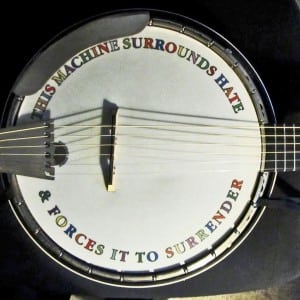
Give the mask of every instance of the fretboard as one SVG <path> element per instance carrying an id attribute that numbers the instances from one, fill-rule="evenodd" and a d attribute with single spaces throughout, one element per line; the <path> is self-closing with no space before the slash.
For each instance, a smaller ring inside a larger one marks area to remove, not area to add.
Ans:
<path id="1" fill-rule="evenodd" d="M 296 171 L 300 169 L 300 127 L 295 125 L 275 125 L 273 126 L 265 126 L 265 140 L 266 146 L 265 151 L 265 165 L 264 169 L 267 171 L 284 172 Z"/>

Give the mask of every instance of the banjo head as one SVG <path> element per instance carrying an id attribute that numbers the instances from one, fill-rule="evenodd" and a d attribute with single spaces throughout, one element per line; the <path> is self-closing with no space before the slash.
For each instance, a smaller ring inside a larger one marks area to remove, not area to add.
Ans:
<path id="1" fill-rule="evenodd" d="M 54 127 L 55 153 L 55 180 L 48 180 L 17 175 L 6 175 L 14 193 L 10 203 L 15 215 L 34 242 L 53 259 L 71 271 L 96 282 L 123 287 L 139 287 L 165 285 L 185 280 L 209 269 L 226 257 L 244 240 L 262 215 L 264 209 L 256 207 L 256 200 L 267 191 L 274 181 L 273 175 L 263 171 L 264 159 L 264 133 L 261 125 L 274 120 L 268 95 L 258 75 L 241 53 L 223 37 L 207 26 L 179 15 L 154 11 L 128 11 L 104 15 L 82 23 L 53 41 L 34 58 L 17 80 L 11 96 L 6 126 L 30 123 L 34 120 L 52 120 Z"/>

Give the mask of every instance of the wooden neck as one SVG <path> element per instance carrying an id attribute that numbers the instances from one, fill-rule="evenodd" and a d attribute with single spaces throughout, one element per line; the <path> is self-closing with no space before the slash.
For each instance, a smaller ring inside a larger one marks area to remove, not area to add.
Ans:
<path id="1" fill-rule="evenodd" d="M 296 171 L 300 169 L 300 127 L 293 125 L 276 125 L 272 126 L 265 126 L 265 165 L 264 169 L 267 171 L 284 172 Z"/>

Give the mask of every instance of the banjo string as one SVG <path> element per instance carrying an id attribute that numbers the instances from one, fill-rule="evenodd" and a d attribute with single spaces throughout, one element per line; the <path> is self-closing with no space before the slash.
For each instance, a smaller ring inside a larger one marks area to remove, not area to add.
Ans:
<path id="1" fill-rule="evenodd" d="M 222 156 L 220 155 L 229 156 L 253 156 L 255 157 L 259 155 L 272 154 L 300 154 L 300 151 L 263 151 L 258 154 L 252 153 L 234 153 L 214 152 L 206 153 L 208 152 L 204 151 L 202 152 L 191 152 L 187 154 L 190 155 L 195 155 L 204 154 L 208 156 L 216 155 L 217 156 Z M 45 152 L 46 153 L 0 153 L 0 156 L 47 156 L 49 155 Z M 55 156 L 69 156 L 73 154 L 71 153 L 56 153 L 52 155 Z M 291 161 L 298 161 L 297 159 L 295 160 L 291 160 L 285 159 L 281 160 L 277 159 L 273 160 L 272 159 L 268 160 L 264 160 L 267 161 L 279 161 L 277 162 L 284 161 L 288 162 Z M 100 153 L 95 156 L 106 156 L 110 157 L 115 155 L 104 153 Z M 182 156 L 175 158 L 181 160 Z M 159 151 L 161 149 L 155 149 Z M 137 157 L 137 154 L 133 156 Z M 182 151 L 180 154 L 183 155 Z M 40 147 L 38 146 L 33 146 L 36 147 Z M 147 156 L 150 157 L 152 156 Z"/>
<path id="2" fill-rule="evenodd" d="M 204 146 L 209 145 L 215 145 L 227 147 L 248 147 L 257 148 L 257 146 L 251 143 L 235 144 L 229 143 L 227 144 L 219 142 L 193 142 L 189 143 L 169 142 L 166 145 L 157 143 L 153 144 L 146 143 L 148 144 L 142 143 L 128 143 L 102 144 L 101 143 L 97 144 L 90 144 L 72 143 L 72 146 L 76 146 L 99 147 L 99 148 L 104 147 L 120 146 L 131 147 L 138 147 L 142 146 L 146 148 L 146 147 L 151 146 L 160 146 L 163 148 L 157 149 L 150 149 L 153 150 L 164 150 L 166 146 L 175 145 L 180 145 L 185 146 L 192 145 L 190 146 L 200 145 Z M 48 146 L 42 145 L 10 145 L 8 146 L 0 146 L 0 149 L 9 149 L 30 148 L 43 148 L 47 149 Z M 283 146 L 288 145 L 300 145 L 300 143 L 288 143 L 281 142 L 283 143 L 263 143 L 261 144 L 263 147 L 271 145 Z M 291 151 L 285 150 L 283 151 L 277 151 L 261 152 L 262 154 L 269 153 L 276 153 L 281 154 L 288 153 L 299 153 L 295 150 Z M 56 144 L 54 141 L 53 145 L 58 148 L 60 147 L 64 148 L 67 145 L 61 144 Z M 82 152 L 90 148 L 80 149 Z M 205 152 L 195 152 L 198 153 L 207 153 Z M 180 152 L 185 152 L 184 150 Z"/>
<path id="3" fill-rule="evenodd" d="M 159 143 L 114 143 L 116 144 L 108 143 L 83 143 L 71 141 L 67 143 L 73 146 L 78 146 L 97 147 L 101 148 L 102 147 L 123 146 L 132 147 L 145 146 L 143 147 L 152 146 L 160 146 L 162 147 L 178 145 L 185 146 L 192 145 L 190 146 L 203 145 L 201 146 L 210 145 L 218 145 L 226 147 L 257 147 L 257 145 L 250 143 L 233 143 L 232 140 L 228 143 L 221 142 L 207 141 L 175 141 L 166 140 L 165 144 Z M 0 140 L 0 149 L 7 149 L 30 148 L 44 148 L 48 147 L 44 144 L 38 145 L 12 145 L 2 146 L 1 143 L 12 142 L 23 140 L 38 139 L 43 139 L 47 137 L 43 135 L 41 136 L 35 136 L 19 138 L 10 139 L 6 139 Z M 287 153 L 298 153 L 295 148 L 300 142 L 296 142 L 294 138 L 294 142 L 286 142 L 286 140 L 282 142 L 266 142 L 262 141 L 261 146 L 263 147 L 271 145 L 279 146 L 283 146 L 286 148 L 287 145 L 293 145 L 295 150 L 291 151 L 287 151 L 285 148 L 284 151 L 262 152 L 262 154 L 273 153 L 282 154 Z M 291 137 L 292 138 L 299 137 L 300 135 L 286 135 L 285 138 Z M 61 145 L 54 142 L 55 147 L 67 147 L 63 144 Z M 76 137 L 96 137 L 94 136 L 86 136 L 76 135 Z M 106 137 L 112 135 L 96 135 L 99 137 Z M 160 137 L 159 135 L 148 137 L 149 138 L 156 138 Z M 274 135 L 264 135 L 267 137 L 276 136 Z M 135 138 L 137 135 L 128 135 Z M 147 136 L 140 136 L 146 139 Z M 233 136 L 238 138 L 243 136 Z M 154 150 L 160 150 L 164 148 L 159 149 L 151 149 Z M 4 155 L 4 153 L 0 153 L 0 155 Z M 80 149 L 83 151 L 86 149 Z"/>
<path id="4" fill-rule="evenodd" d="M 209 124 L 188 124 L 182 123 L 180 124 L 129 124 L 107 125 L 77 125 L 73 124 L 67 125 L 55 125 L 55 129 L 64 128 L 82 128 L 86 129 L 93 128 L 135 128 L 165 128 L 171 127 L 172 128 L 217 128 L 240 129 L 257 130 L 258 128 L 263 129 L 291 129 L 293 130 L 300 129 L 300 126 L 290 125 L 291 126 L 285 125 L 273 125 L 245 126 L 238 126 L 230 125 L 232 126 L 221 124 L 223 125 Z M 13 130 L 11 129 L 7 131 L 0 132 L 0 136 L 2 135 L 15 133 L 19 132 L 30 131 L 41 129 L 48 129 L 49 125 L 45 123 L 45 125 L 32 127 Z M 264 135 L 267 136 L 273 136 L 271 135 Z"/>
<path id="5" fill-rule="evenodd" d="M 173 134 L 169 135 L 164 134 L 152 135 L 130 134 L 126 134 L 122 133 L 113 135 L 109 134 L 101 134 L 87 135 L 79 134 L 81 135 L 71 134 L 63 134 L 55 136 L 55 138 L 72 137 L 114 137 L 123 136 L 143 138 L 150 138 L 183 137 L 187 137 L 192 134 L 197 135 L 216 135 L 225 136 L 226 134 L 222 133 L 206 132 L 191 132 L 184 135 L 180 134 L 180 135 Z M 42 139 L 48 137 L 48 134 L 54 133 L 52 132 L 42 135 L 23 137 L 14 138 L 0 139 L 0 143 L 2 142 L 15 141 L 33 139 Z M 280 137 L 289 138 L 300 137 L 300 134 L 262 134 L 258 137 L 266 138 L 264 137 Z M 244 138 L 252 138 L 257 139 L 257 137 L 255 136 L 237 135 L 227 134 L 231 137 Z M 4 132 L 0 133 L 1 134 L 8 134 L 13 132 Z M 289 144 L 289 143 L 281 143 L 284 144 Z M 295 143 L 290 143 L 291 144 Z"/>
<path id="6" fill-rule="evenodd" d="M 264 129 L 269 128 L 275 129 L 282 128 L 286 133 L 286 129 L 293 129 L 293 134 L 261 134 L 260 137 L 284 137 L 284 142 L 276 141 L 274 143 L 262 141 L 262 146 L 271 145 L 280 146 L 284 146 L 284 151 L 279 151 L 261 152 L 261 154 L 292 154 L 296 155 L 300 152 L 296 151 L 296 145 L 300 144 L 295 141 L 295 138 L 300 136 L 299 134 L 295 134 L 295 129 L 300 128 L 294 125 L 289 127 L 285 125 L 281 126 L 273 125 L 275 126 L 259 126 Z M 234 126 L 224 126 L 205 124 L 190 125 L 176 124 L 163 124 L 155 125 L 151 124 L 145 125 L 125 124 L 116 126 L 104 125 L 58 125 L 55 127 L 60 128 L 70 127 L 72 128 L 77 127 L 86 129 L 93 128 L 110 128 L 115 127 L 138 128 L 179 128 L 206 128 L 210 127 L 217 128 L 248 129 L 257 129 L 257 127 L 242 126 L 238 127 Z M 165 144 L 151 144 L 147 143 L 133 144 L 112 144 L 108 143 L 86 144 L 70 141 L 73 145 L 80 146 L 110 147 L 114 146 L 161 146 L 175 145 L 177 144 L 186 146 L 187 145 L 215 145 L 245 147 L 256 147 L 256 145 L 245 143 L 228 143 L 228 144 L 216 142 L 171 141 L 169 140 Z M 184 135 L 180 134 L 165 135 L 167 134 L 150 135 L 132 134 L 126 134 L 122 133 L 113 135 L 109 134 L 86 135 L 62 134 L 55 138 L 62 137 L 79 137 L 83 138 L 92 137 L 110 137 L 127 136 L 131 137 L 155 139 L 169 137 L 188 137 L 189 134 L 198 135 L 220 135 L 224 136 L 227 135 L 223 133 L 205 132 L 196 132 L 194 131 Z M 45 145 L 15 145 L 1 146 L 1 143 L 33 139 L 42 139 L 47 137 L 46 133 L 45 135 L 41 135 L 15 138 L 8 138 L 0 140 L 0 149 L 6 149 L 45 148 Z M 7 131 L 5 132 L 0 132 L 1 135 L 16 133 L 26 131 L 32 131 L 40 129 L 48 129 L 49 127 L 46 123 L 45 125 Z M 31 155 L 43 155 L 45 154 L 25 153 L 0 153 L 1 156 L 10 155 Z M 230 134 L 229 137 L 244 138 L 258 138 L 254 136 L 234 135 Z M 286 145 L 294 145 L 294 151 L 286 151 Z M 293 142 L 287 142 L 287 138 L 293 138 Z M 64 147 L 66 146 L 57 144 L 55 147 Z M 195 154 L 202 154 L 206 152 L 195 152 Z M 247 153 L 241 153 L 241 155 L 250 155 Z M 217 153 L 211 153 L 215 155 L 220 155 Z M 70 155 L 69 153 L 61 155 Z"/>

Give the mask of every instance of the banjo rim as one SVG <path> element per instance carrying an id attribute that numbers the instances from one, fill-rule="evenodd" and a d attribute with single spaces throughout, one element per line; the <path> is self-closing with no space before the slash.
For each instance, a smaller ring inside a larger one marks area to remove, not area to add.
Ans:
<path id="1" fill-rule="evenodd" d="M 145 273 L 135 274 L 122 274 L 110 270 L 108 271 L 99 267 L 91 269 L 90 265 L 69 253 L 62 252 L 60 247 L 47 236 L 34 219 L 27 208 L 18 184 L 17 176 L 9 174 L 1 174 L 1 182 L 4 187 L 12 186 L 13 195 L 9 200 L 10 206 L 19 222 L 31 239 L 49 256 L 61 265 L 71 271 L 90 280 L 114 286 L 137 288 L 162 286 L 177 283 L 200 274 L 214 266 L 220 262 L 237 248 L 246 238 L 255 227 L 257 223 L 262 216 L 265 209 L 264 207 L 256 208 L 254 202 L 250 220 L 245 221 L 249 216 L 246 212 L 235 228 L 243 228 L 242 232 L 232 231 L 229 236 L 223 238 L 228 242 L 222 241 L 214 250 L 220 249 L 223 252 L 215 257 L 210 251 L 204 255 L 201 252 L 201 259 L 193 257 L 193 261 L 187 264 L 186 268 L 176 267 L 154 274 Z M 196 28 L 196 34 L 200 32 L 213 38 L 216 44 L 231 50 L 230 56 L 236 58 L 245 70 L 245 74 L 251 74 L 251 79 L 258 91 L 263 103 L 254 103 L 254 106 L 259 106 L 263 112 L 257 118 L 266 123 L 276 123 L 275 116 L 271 101 L 261 79 L 255 70 L 241 52 L 226 39 L 218 33 L 209 27 L 199 22 L 179 14 L 152 9 L 148 9 L 152 19 L 158 19 L 161 23 L 161 18 L 168 20 L 176 19 L 176 23 L 165 23 L 165 26 L 176 26 L 176 24 L 187 24 L 192 28 Z M 2 127 L 16 124 L 18 112 L 22 104 L 22 95 L 15 95 L 12 90 L 7 100 L 1 122 Z M 42 51 L 58 39 L 65 38 L 63 37 L 87 22 L 106 16 L 115 15 L 121 13 L 133 13 L 144 12 L 145 10 L 131 9 L 133 10 L 121 10 L 108 12 L 83 21 L 70 27 L 45 46 Z M 270 194 L 276 179 L 276 173 L 264 172 L 259 177 L 257 185 L 266 194 Z M 230 247 L 223 249 L 227 242 L 232 243 Z M 256 187 L 257 195 L 254 197 L 259 197 L 260 192 Z M 35 55 L 30 63 L 34 61 Z M 27 72 L 25 67 L 23 72 Z"/>

